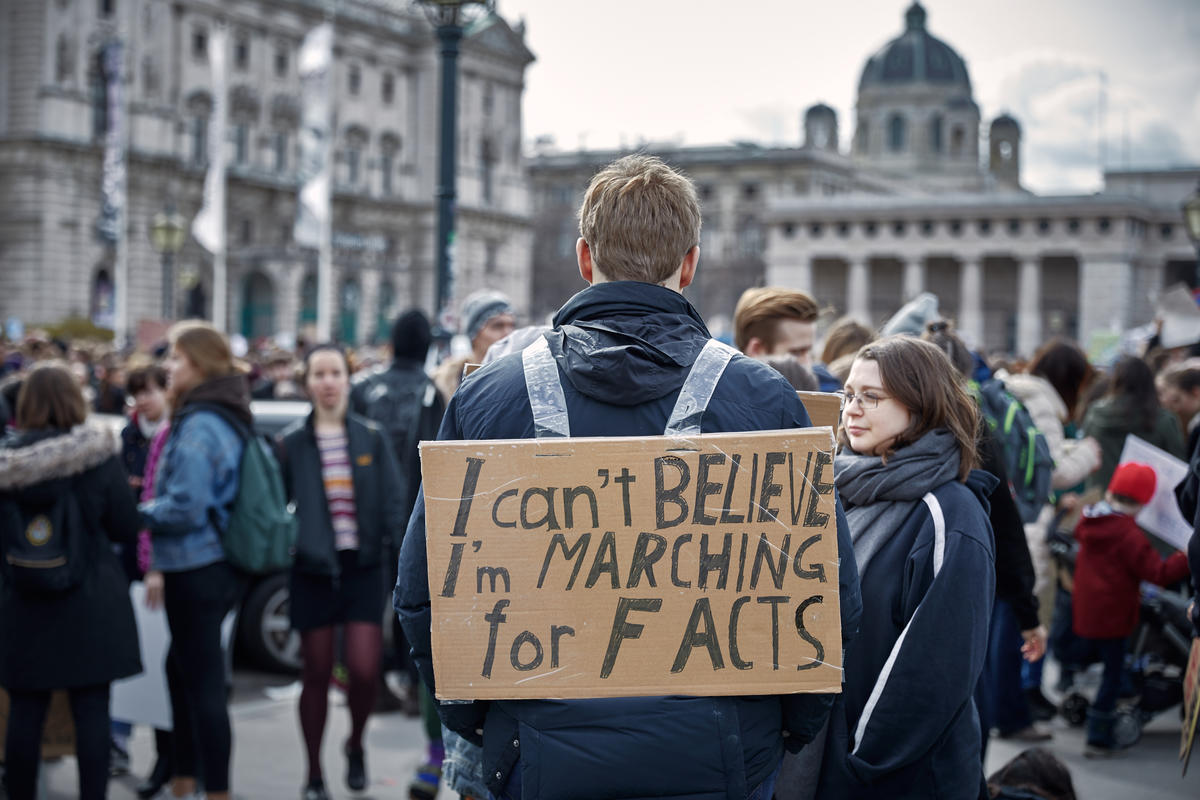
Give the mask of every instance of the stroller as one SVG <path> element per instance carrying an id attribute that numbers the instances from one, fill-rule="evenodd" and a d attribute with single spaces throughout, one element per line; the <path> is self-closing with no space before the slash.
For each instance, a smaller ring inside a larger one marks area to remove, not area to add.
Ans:
<path id="1" fill-rule="evenodd" d="M 1187 615 L 1188 595 L 1143 582 L 1140 588 L 1140 609 L 1138 625 L 1130 639 L 1121 691 L 1122 702 L 1118 704 L 1113 730 L 1114 742 L 1118 748 L 1130 747 L 1140 739 L 1143 726 L 1158 714 L 1183 702 L 1183 676 L 1191 649 L 1191 624 Z M 1064 677 L 1086 668 L 1097 661 L 1086 641 L 1075 636 L 1071 628 L 1071 584 L 1078 547 L 1071 532 L 1051 524 L 1047 542 L 1059 571 L 1051 644 L 1052 651 L 1062 666 Z M 1073 680 L 1059 681 L 1063 693 L 1058 712 L 1070 726 L 1077 727 L 1086 723 L 1090 700 Z"/>

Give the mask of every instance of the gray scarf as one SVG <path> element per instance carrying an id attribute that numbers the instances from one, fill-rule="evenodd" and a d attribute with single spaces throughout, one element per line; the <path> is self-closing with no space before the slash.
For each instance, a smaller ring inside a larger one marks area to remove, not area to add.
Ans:
<path id="1" fill-rule="evenodd" d="M 960 463 L 958 443 L 948 429 L 938 428 L 928 432 L 915 442 L 896 451 L 885 464 L 879 456 L 861 455 L 846 449 L 835 456 L 835 480 L 840 497 L 844 505 L 860 575 L 864 575 L 873 556 L 913 511 L 926 493 L 946 483 L 957 479 Z"/>

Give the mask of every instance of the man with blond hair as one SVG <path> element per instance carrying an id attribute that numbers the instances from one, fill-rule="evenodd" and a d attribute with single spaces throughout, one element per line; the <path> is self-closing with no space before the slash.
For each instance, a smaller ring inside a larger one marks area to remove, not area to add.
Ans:
<path id="1" fill-rule="evenodd" d="M 701 222 L 700 209 L 693 183 L 656 158 L 636 154 L 610 164 L 593 177 L 579 213 L 580 233 L 576 248 L 578 272 L 589 286 L 570 298 L 554 317 L 552 329 L 523 352 L 502 357 L 467 377 L 449 404 L 439 440 L 514 439 L 545 435 L 645 437 L 664 434 L 683 388 L 698 386 L 691 369 L 703 353 L 719 353 L 728 363 L 706 386 L 712 395 L 700 414 L 702 432 L 757 431 L 808 425 L 808 416 L 790 385 L 772 369 L 712 340 L 700 316 L 680 292 L 696 278 Z M 494 797 L 514 798 L 535 797 L 770 799 L 784 749 L 799 751 L 822 727 L 833 697 L 809 694 L 761 697 L 634 697 L 576 700 L 502 700 L 443 705 L 438 709 L 446 726 L 483 745 L 483 774 Z M 395 603 L 423 675 L 433 688 L 424 498 L 421 494 L 404 540 Z M 855 632 L 861 607 L 852 551 L 839 505 L 841 609 L 845 634 Z"/>

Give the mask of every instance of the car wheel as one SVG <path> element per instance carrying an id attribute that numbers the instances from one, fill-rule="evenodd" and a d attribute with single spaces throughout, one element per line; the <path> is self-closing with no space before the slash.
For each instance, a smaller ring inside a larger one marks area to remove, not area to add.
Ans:
<path id="1" fill-rule="evenodd" d="M 290 627 L 289 584 L 288 573 L 282 572 L 264 578 L 251 588 L 243 605 L 238 632 L 238 643 L 251 662 L 262 668 L 279 672 L 297 672 L 301 666 L 299 634 Z"/>

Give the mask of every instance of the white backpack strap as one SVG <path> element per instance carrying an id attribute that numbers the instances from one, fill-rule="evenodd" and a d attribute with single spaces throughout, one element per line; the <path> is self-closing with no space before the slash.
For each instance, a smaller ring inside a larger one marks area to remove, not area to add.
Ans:
<path id="1" fill-rule="evenodd" d="M 527 391 L 533 415 L 536 438 L 568 437 L 570 433 L 568 413 L 557 366 L 544 335 L 522 351 L 523 366 Z"/>
<path id="2" fill-rule="evenodd" d="M 709 403 L 719 380 L 729 362 L 738 351 L 714 339 L 710 339 L 693 365 L 681 389 L 664 433 L 669 436 L 689 436 L 699 434 L 701 418 Z"/>

